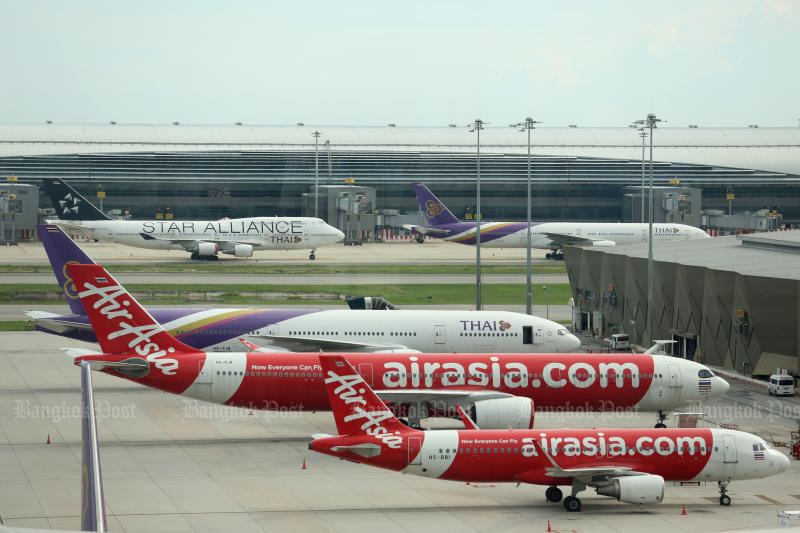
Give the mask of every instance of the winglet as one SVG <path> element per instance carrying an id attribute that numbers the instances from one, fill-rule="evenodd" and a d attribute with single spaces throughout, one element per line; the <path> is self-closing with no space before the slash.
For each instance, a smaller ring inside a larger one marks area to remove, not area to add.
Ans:
<path id="1" fill-rule="evenodd" d="M 106 531 L 106 519 L 103 488 L 99 454 L 96 417 L 92 384 L 91 365 L 84 360 L 81 364 L 82 422 L 82 485 L 81 530 L 102 532 Z"/>
<path id="2" fill-rule="evenodd" d="M 474 422 L 463 410 L 460 405 L 455 405 L 456 409 L 461 419 L 465 426 L 465 429 L 470 430 L 479 430 L 478 426 Z"/>
<path id="3" fill-rule="evenodd" d="M 555 461 L 545 449 L 541 445 L 537 439 L 533 439 L 533 443 L 536 448 L 544 455 L 551 464 L 554 469 L 558 472 L 565 472 Z"/>

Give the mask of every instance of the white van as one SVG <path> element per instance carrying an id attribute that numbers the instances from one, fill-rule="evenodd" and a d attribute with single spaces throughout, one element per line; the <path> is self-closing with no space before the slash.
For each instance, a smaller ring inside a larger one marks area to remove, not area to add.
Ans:
<path id="1" fill-rule="evenodd" d="M 611 334 L 610 345 L 612 350 L 622 350 L 631 348 L 630 339 L 627 334 Z"/>
<path id="2" fill-rule="evenodd" d="M 795 393 L 795 383 L 794 379 L 791 375 L 781 374 L 774 374 L 770 376 L 768 387 L 768 395 L 784 395 L 793 396 Z"/>

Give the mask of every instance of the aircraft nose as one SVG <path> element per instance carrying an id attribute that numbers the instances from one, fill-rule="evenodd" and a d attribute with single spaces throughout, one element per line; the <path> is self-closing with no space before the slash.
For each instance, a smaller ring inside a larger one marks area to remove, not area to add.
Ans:
<path id="1" fill-rule="evenodd" d="M 333 233 L 335 240 L 332 242 L 339 242 L 344 239 L 345 235 L 343 232 L 335 228 L 333 228 Z"/>
<path id="2" fill-rule="evenodd" d="M 712 387 L 712 396 L 719 396 L 725 394 L 730 388 L 730 384 L 725 380 L 715 375 L 714 380 Z"/>
<path id="3" fill-rule="evenodd" d="M 565 353 L 575 352 L 581 346 L 581 342 L 579 338 L 572 334 L 568 334 L 566 338 L 562 343 L 563 349 L 562 351 Z"/>
<path id="4" fill-rule="evenodd" d="M 775 457 L 775 462 L 777 466 L 777 471 L 782 472 L 789 468 L 790 464 L 790 460 L 786 455 L 779 451 L 773 449 L 771 452 Z"/>

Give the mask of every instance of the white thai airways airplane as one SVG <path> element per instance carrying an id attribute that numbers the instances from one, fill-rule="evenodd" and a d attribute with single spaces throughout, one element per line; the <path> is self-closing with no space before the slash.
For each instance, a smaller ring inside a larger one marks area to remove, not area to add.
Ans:
<path id="1" fill-rule="evenodd" d="M 552 250 L 547 255 L 548 259 L 563 259 L 562 248 L 567 245 L 590 246 L 610 246 L 648 242 L 648 223 L 544 222 L 536 222 L 531 224 L 531 248 Z M 414 187 L 421 209 L 426 219 L 427 226 L 408 226 L 422 243 L 422 235 L 428 235 L 448 241 L 474 245 L 476 241 L 476 222 L 461 222 L 423 183 L 414 183 Z M 481 247 L 525 248 L 527 244 L 527 222 L 481 222 Z M 710 238 L 703 230 L 683 224 L 665 223 L 653 223 L 654 242 Z"/>
<path id="2" fill-rule="evenodd" d="M 254 250 L 285 250 L 310 249 L 309 259 L 315 259 L 316 247 L 340 242 L 345 234 L 318 218 L 300 217 L 257 217 L 203 221 L 154 220 L 146 221 L 111 220 L 65 182 L 57 179 L 44 179 L 45 187 L 50 196 L 59 218 L 48 222 L 97 241 L 109 241 L 136 247 L 153 249 L 180 250 L 191 252 L 191 259 L 216 259 L 219 252 L 237 257 L 251 257 Z"/>
<path id="3" fill-rule="evenodd" d="M 214 352 L 242 351 L 241 336 L 250 337 L 271 352 L 326 351 L 371 352 L 425 352 L 429 353 L 478 352 L 555 353 L 576 351 L 581 341 L 560 324 L 539 317 L 504 311 L 390 310 L 252 309 L 171 307 L 167 308 L 149 308 L 148 312 L 173 335 L 189 346 Z M 73 315 L 62 315 L 39 311 L 28 311 L 38 330 L 96 343 L 96 337 L 67 270 L 67 264 L 94 264 L 56 225 L 41 225 L 36 228 Z"/>

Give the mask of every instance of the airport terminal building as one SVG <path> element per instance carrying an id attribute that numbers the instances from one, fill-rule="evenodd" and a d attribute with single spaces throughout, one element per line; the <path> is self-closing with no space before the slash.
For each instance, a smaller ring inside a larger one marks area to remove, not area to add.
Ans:
<path id="1" fill-rule="evenodd" d="M 311 214 L 301 196 L 312 193 L 317 164 L 320 185 L 338 186 L 350 183 L 375 189 L 373 212 L 418 213 L 411 182 L 423 181 L 461 218 L 475 208 L 476 136 L 465 128 L 260 126 L 134 125 L 42 125 L 0 125 L 0 178 L 17 175 L 19 182 L 35 184 L 43 177 L 63 178 L 92 200 L 99 185 L 105 193 L 104 208 L 130 212 L 134 218 L 153 218 L 156 206 L 169 207 L 176 219 L 239 216 Z M 735 193 L 734 212 L 778 206 L 786 222 L 800 222 L 800 128 L 662 128 L 654 130 L 654 181 L 659 187 L 674 183 L 702 190 L 703 208 L 728 209 L 727 194 Z M 639 186 L 642 178 L 642 141 L 635 128 L 537 128 L 532 135 L 534 220 L 625 221 L 625 187 Z M 524 220 L 527 171 L 527 135 L 512 128 L 487 127 L 481 134 L 482 211 L 485 219 Z M 42 198 L 41 207 L 49 206 L 49 199 Z M 331 213 L 319 213 L 333 223 Z M 313 131 L 320 131 L 316 146 Z"/>
<path id="2" fill-rule="evenodd" d="M 768 376 L 781 367 L 796 375 L 800 369 L 800 230 L 671 242 L 658 242 L 654 250 L 653 328 L 651 339 L 675 339 L 673 354 L 751 375 Z M 614 333 L 627 333 L 640 346 L 647 342 L 647 273 L 648 245 L 644 243 L 626 246 L 583 248 L 568 247 L 565 254 L 567 270 L 573 294 L 576 330 L 607 337 Z"/>

